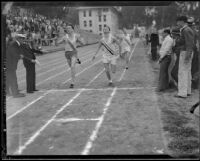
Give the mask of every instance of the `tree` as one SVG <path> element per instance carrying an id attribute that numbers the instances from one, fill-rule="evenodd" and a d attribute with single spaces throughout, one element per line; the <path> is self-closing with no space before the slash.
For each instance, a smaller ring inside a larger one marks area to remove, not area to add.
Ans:
<path id="1" fill-rule="evenodd" d="M 124 27 L 128 28 L 132 28 L 133 24 L 137 24 L 141 25 L 150 26 L 152 25 L 152 21 L 155 20 L 156 22 L 156 27 L 159 28 L 168 27 L 176 24 L 176 17 L 180 15 L 185 15 L 194 17 L 195 19 L 199 17 L 200 13 L 200 2 L 198 1 L 190 1 L 184 2 L 180 1 L 176 1 L 169 4 L 171 5 L 165 6 L 126 6 L 122 7 L 121 12 L 122 12 L 122 16 L 120 19 L 120 28 Z"/>

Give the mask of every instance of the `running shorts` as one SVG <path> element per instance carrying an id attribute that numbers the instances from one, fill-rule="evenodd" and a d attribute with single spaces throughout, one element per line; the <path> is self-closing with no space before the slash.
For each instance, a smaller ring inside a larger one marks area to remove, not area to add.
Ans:
<path id="1" fill-rule="evenodd" d="M 117 60 L 119 56 L 113 56 L 111 57 L 103 56 L 102 62 L 105 63 L 109 63 L 113 65 L 116 65 Z"/>
<path id="2" fill-rule="evenodd" d="M 78 53 L 75 51 L 65 51 L 65 55 L 66 59 L 70 59 L 71 60 L 73 56 L 76 56 L 74 55 Z"/>

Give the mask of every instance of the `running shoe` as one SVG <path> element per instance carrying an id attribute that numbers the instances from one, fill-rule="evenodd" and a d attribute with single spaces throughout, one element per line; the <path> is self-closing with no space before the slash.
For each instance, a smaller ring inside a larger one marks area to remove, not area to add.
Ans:
<path id="1" fill-rule="evenodd" d="M 70 84 L 70 87 L 68 88 L 74 88 L 74 84 Z"/>
<path id="2" fill-rule="evenodd" d="M 114 87 L 114 86 L 113 82 L 109 82 L 109 84 L 108 85 L 112 87 Z"/>
<path id="3" fill-rule="evenodd" d="M 77 63 L 80 64 L 81 64 L 81 61 L 78 59 L 77 58 Z"/>

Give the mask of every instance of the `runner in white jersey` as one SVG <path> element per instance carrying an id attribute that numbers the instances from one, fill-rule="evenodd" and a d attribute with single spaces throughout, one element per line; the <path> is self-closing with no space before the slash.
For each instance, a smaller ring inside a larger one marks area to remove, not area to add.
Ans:
<path id="1" fill-rule="evenodd" d="M 119 36 L 121 47 L 121 52 L 120 54 L 123 59 L 125 59 L 126 63 L 126 69 L 128 69 L 129 60 L 129 56 L 131 51 L 131 44 L 130 37 L 126 32 L 124 28 L 119 34 Z"/>
<path id="2" fill-rule="evenodd" d="M 113 84 L 110 71 L 110 66 L 111 68 L 111 70 L 114 74 L 116 71 L 116 62 L 119 57 L 119 54 L 121 50 L 120 44 L 116 38 L 110 33 L 110 28 L 107 26 L 105 26 L 103 30 L 103 37 L 100 42 L 99 45 L 99 46 L 95 54 L 92 59 L 93 61 L 95 58 L 95 57 L 100 50 L 101 49 L 103 53 L 103 55 L 102 62 L 103 62 L 106 74 L 109 81 L 109 86 L 113 86 Z M 117 45 L 119 50 L 118 52 L 117 50 Z"/>
<path id="3" fill-rule="evenodd" d="M 72 88 L 74 87 L 75 79 L 75 64 L 77 63 L 81 64 L 81 63 L 78 57 L 77 44 L 77 42 L 80 42 L 82 45 L 83 43 L 80 39 L 80 35 L 79 35 L 74 32 L 74 28 L 73 25 L 69 24 L 66 27 L 66 31 L 65 29 L 66 34 L 67 35 L 65 35 L 57 42 L 58 44 L 64 42 L 65 42 L 65 56 L 67 60 L 69 66 L 71 70 L 71 81 L 70 88 Z"/>

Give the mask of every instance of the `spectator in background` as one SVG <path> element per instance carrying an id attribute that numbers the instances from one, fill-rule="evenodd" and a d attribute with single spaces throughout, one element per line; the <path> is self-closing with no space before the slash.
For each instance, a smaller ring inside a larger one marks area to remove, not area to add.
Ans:
<path id="1" fill-rule="evenodd" d="M 187 21 L 187 17 L 185 16 L 181 16 L 177 18 L 177 24 L 181 29 L 181 34 L 180 38 L 181 44 L 180 55 L 179 62 L 178 81 L 178 94 L 174 96 L 180 98 L 185 98 L 190 95 L 191 95 L 192 91 L 191 90 L 191 79 L 192 81 L 191 74 L 191 67 L 193 54 L 194 40 L 194 34 L 193 30 L 189 27 L 188 26 Z"/>
<path id="2" fill-rule="evenodd" d="M 159 39 L 158 34 L 156 28 L 153 28 L 152 31 L 152 33 L 151 33 L 149 42 L 151 43 L 151 56 L 153 61 L 157 60 L 157 52 L 159 45 Z"/>
<path id="3" fill-rule="evenodd" d="M 173 28 L 172 31 L 172 37 L 174 41 L 172 50 L 173 54 L 172 57 L 172 61 L 174 61 L 174 64 L 171 71 L 171 75 L 173 80 L 172 80 L 175 86 L 178 87 L 178 68 L 179 64 L 180 48 L 181 44 L 180 43 L 180 29 L 178 28 Z"/>
<path id="4" fill-rule="evenodd" d="M 199 75 L 199 50 L 198 48 L 199 42 L 198 38 L 199 40 L 197 29 L 196 31 L 194 19 L 195 18 L 191 17 L 189 18 L 188 19 L 188 26 L 193 30 L 194 34 L 194 39 L 193 54 L 192 65 L 191 69 L 192 79 L 192 86 L 197 88 L 198 86 L 198 78 L 199 80 L 198 76 L 195 75 Z"/>
<path id="5" fill-rule="evenodd" d="M 22 51 L 24 56 L 23 59 L 23 63 L 26 69 L 26 75 L 27 93 L 33 93 L 35 91 L 39 91 L 36 88 L 36 75 L 35 68 L 36 58 L 35 53 L 37 53 L 41 54 L 41 51 L 35 49 L 33 40 L 32 42 L 23 43 L 22 46 Z"/>
<path id="6" fill-rule="evenodd" d="M 160 65 L 160 66 L 159 83 L 157 91 L 163 91 L 169 88 L 169 76 L 168 71 L 171 60 L 172 48 L 173 44 L 173 40 L 170 35 L 170 31 L 171 30 L 167 29 L 163 31 L 163 36 L 164 40 L 163 40 L 161 48 L 159 53 L 160 57 L 158 61 Z"/>
<path id="7" fill-rule="evenodd" d="M 145 36 L 146 42 L 146 46 L 148 46 L 149 40 L 149 36 L 147 32 Z"/>
<path id="8" fill-rule="evenodd" d="M 16 98 L 19 97 L 23 97 L 26 95 L 19 93 L 17 79 L 16 73 L 17 67 L 18 62 L 21 57 L 22 50 L 21 49 L 22 40 L 26 37 L 20 34 L 17 34 L 15 35 L 16 39 L 10 43 L 9 44 L 7 47 L 6 54 L 6 90 L 7 94 L 9 94 Z"/>

